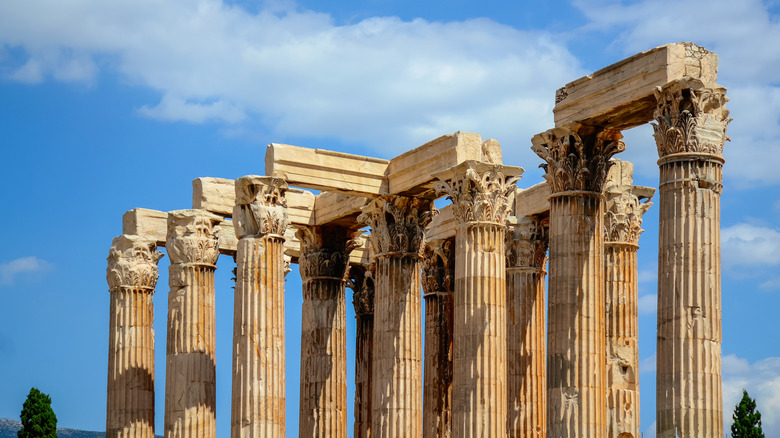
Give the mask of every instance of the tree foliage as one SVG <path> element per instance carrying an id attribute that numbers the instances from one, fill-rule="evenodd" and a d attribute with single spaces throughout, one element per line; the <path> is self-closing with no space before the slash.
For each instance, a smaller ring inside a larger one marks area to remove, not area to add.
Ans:
<path id="1" fill-rule="evenodd" d="M 51 407 L 51 397 L 39 391 L 36 387 L 32 387 L 22 409 L 20 416 L 22 427 L 17 433 L 18 438 L 57 438 L 57 419 Z"/>
<path id="2" fill-rule="evenodd" d="M 748 395 L 747 391 L 743 389 L 743 397 L 735 407 L 733 415 L 733 423 L 731 427 L 731 434 L 733 438 L 765 438 L 761 425 L 761 414 L 756 408 L 756 402 Z"/>

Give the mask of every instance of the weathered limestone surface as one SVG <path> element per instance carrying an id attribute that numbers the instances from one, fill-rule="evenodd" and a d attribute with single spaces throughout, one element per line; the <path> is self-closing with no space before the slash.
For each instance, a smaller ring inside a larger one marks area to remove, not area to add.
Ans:
<path id="1" fill-rule="evenodd" d="M 546 437 L 546 395 L 545 324 L 545 266 L 548 243 L 547 220 L 527 216 L 517 218 L 517 224 L 509 228 L 506 245 L 507 265 L 507 436 L 511 438 L 518 437 Z"/>
<path id="2" fill-rule="evenodd" d="M 427 244 L 423 256 L 422 280 L 425 303 L 425 322 L 423 420 L 423 437 L 451 437 L 452 395 L 452 342 L 454 318 L 453 307 L 454 272 L 454 240 L 436 240 Z"/>
<path id="3" fill-rule="evenodd" d="M 192 209 L 202 209 L 222 216 L 231 217 L 235 203 L 235 181 L 231 179 L 208 177 L 200 177 L 192 180 L 193 192 Z"/>
<path id="4" fill-rule="evenodd" d="M 154 438 L 155 405 L 154 400 L 154 338 L 153 321 L 154 317 L 153 296 L 158 277 L 157 263 L 163 255 L 156 248 L 155 242 L 140 236 L 123 235 L 114 239 L 108 256 L 107 277 L 111 299 L 109 326 L 109 340 L 106 433 L 107 437 L 127 437 Z"/>
<path id="5" fill-rule="evenodd" d="M 639 237 L 641 233 L 642 217 L 652 204 L 644 200 L 652 196 L 654 189 L 632 185 L 633 166 L 628 162 L 613 159 L 605 190 L 604 246 L 605 256 L 605 297 L 607 376 L 607 437 L 629 436 L 640 437 L 640 412 L 638 338 L 638 309 L 637 254 Z"/>
<path id="6" fill-rule="evenodd" d="M 291 185 L 326 191 L 341 191 L 357 194 L 371 195 L 372 194 L 387 193 L 387 182 L 385 174 L 389 162 L 387 160 L 319 149 L 314 149 L 282 144 L 270 144 L 267 149 L 265 162 L 266 166 L 265 171 L 267 175 L 283 178 Z"/>
<path id="7" fill-rule="evenodd" d="M 355 379 L 354 424 L 354 438 L 366 438 L 371 436 L 372 368 L 372 362 L 374 315 L 374 288 L 372 274 L 372 266 L 368 264 L 368 269 L 364 266 L 357 265 L 350 268 L 350 286 L 353 291 L 353 303 L 357 320 L 356 329 Z"/>
<path id="8" fill-rule="evenodd" d="M 346 437 L 348 428 L 347 417 L 347 381 L 345 285 L 348 265 L 348 253 L 361 242 L 352 238 L 348 230 L 341 228 L 301 227 L 297 233 L 301 246 L 301 255 L 298 261 L 302 280 L 303 296 L 301 323 L 301 351 L 299 437 Z"/>
<path id="9" fill-rule="evenodd" d="M 216 436 L 215 339 L 215 307 L 214 272 L 219 254 L 216 226 L 222 218 L 202 210 L 177 210 L 168 213 L 168 236 L 166 247 L 171 263 L 169 270 L 168 322 L 166 376 L 165 438 L 192 437 L 212 437 Z"/>
<path id="10" fill-rule="evenodd" d="M 656 107 L 654 93 L 656 88 L 686 77 L 701 80 L 706 86 L 714 86 L 717 76 L 718 56 L 692 43 L 676 43 L 663 46 L 632 56 L 572 82 L 557 91 L 554 112 L 555 126 L 559 127 L 574 123 L 578 123 L 617 130 L 623 130 L 649 122 L 654 118 L 653 112 Z"/>
<path id="11" fill-rule="evenodd" d="M 724 88 L 692 80 L 681 80 L 657 90 L 654 133 L 660 159 L 660 207 L 658 300 L 657 437 L 675 437 L 723 436 L 723 415 L 721 377 L 721 331 L 720 196 L 722 189 L 722 154 L 729 119 Z"/>
<path id="12" fill-rule="evenodd" d="M 506 435 L 506 299 L 505 242 L 506 224 L 515 191 L 514 183 L 523 172 L 522 168 L 468 161 L 449 170 L 435 175 L 440 181 L 436 184 L 437 191 L 446 193 L 451 200 L 456 221 L 456 237 L 453 356 L 452 437 L 493 437 Z"/>
<path id="13" fill-rule="evenodd" d="M 545 216 L 549 215 L 550 205 L 549 198 L 551 194 L 549 185 L 546 181 L 534 185 L 526 189 L 517 189 L 515 197 L 514 215 L 518 218 L 536 216 Z"/>
<path id="14" fill-rule="evenodd" d="M 424 228 L 430 221 L 433 203 L 425 199 L 386 195 L 376 199 L 366 207 L 359 220 L 371 227 L 375 266 L 374 276 L 375 294 L 374 298 L 375 312 L 372 360 L 372 417 L 371 434 L 375 437 L 402 437 L 419 438 L 422 434 L 422 408 L 421 404 L 422 384 L 421 299 L 420 259 L 424 243 Z"/>
<path id="15" fill-rule="evenodd" d="M 620 132 L 577 126 L 563 128 L 556 128 L 534 136 L 532 149 L 544 160 L 545 178 L 550 187 L 552 195 L 550 200 L 548 321 L 547 434 L 553 437 L 604 437 L 606 433 L 605 338 L 604 315 L 603 204 L 602 191 L 607 175 L 610 157 L 625 148 Z"/>
<path id="16" fill-rule="evenodd" d="M 245 176 L 236 180 L 235 191 L 234 223 L 239 240 L 236 261 L 236 281 L 234 305 L 232 404 L 231 409 L 231 437 L 285 437 L 285 369 L 284 280 L 286 265 L 284 255 L 284 234 L 288 226 L 286 199 L 287 184 L 281 179 L 259 176 Z"/>

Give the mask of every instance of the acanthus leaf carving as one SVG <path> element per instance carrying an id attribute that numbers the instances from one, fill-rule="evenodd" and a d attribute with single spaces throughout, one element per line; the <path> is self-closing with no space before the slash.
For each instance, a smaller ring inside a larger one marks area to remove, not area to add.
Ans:
<path id="1" fill-rule="evenodd" d="M 436 240 L 438 241 L 429 242 L 425 247 L 422 260 L 422 286 L 425 294 L 429 294 L 439 292 L 452 292 L 454 288 L 454 244 L 452 240 Z"/>
<path id="2" fill-rule="evenodd" d="M 218 225 L 223 218 L 203 210 L 176 210 L 168 213 L 166 249 L 172 264 L 185 264 L 189 263 L 196 264 L 215 265 L 219 256 L 218 237 Z"/>
<path id="3" fill-rule="evenodd" d="M 515 183 L 519 180 L 522 173 L 522 168 L 513 176 L 506 176 L 504 170 L 505 166 L 500 165 L 467 161 L 450 170 L 446 176 L 436 175 L 439 179 L 434 187 L 437 193 L 445 193 L 448 199 L 452 201 L 454 216 L 459 223 L 476 222 L 491 222 L 504 225 L 509 215 L 514 198 L 515 190 Z"/>
<path id="4" fill-rule="evenodd" d="M 345 279 L 349 265 L 349 255 L 351 251 L 361 245 L 360 233 L 355 234 L 349 232 L 345 229 L 339 228 L 308 226 L 301 226 L 295 234 L 301 245 L 301 253 L 298 260 L 301 277 L 305 281 L 312 278 L 323 277 Z"/>
<path id="5" fill-rule="evenodd" d="M 728 117 L 726 89 L 722 87 L 708 88 L 699 80 L 689 78 L 673 82 L 664 87 L 659 87 L 655 90 L 656 104 L 653 127 L 659 158 L 674 154 L 685 153 L 696 153 L 722 156 L 724 143 L 728 138 L 726 134 L 727 126 L 732 119 Z"/>
<path id="6" fill-rule="evenodd" d="M 531 267 L 539 269 L 543 269 L 549 242 L 549 228 L 547 223 L 547 219 L 542 220 L 534 217 L 520 217 L 515 225 L 510 226 L 510 230 L 506 235 L 506 244 L 507 268 L 520 267 Z"/>
<path id="7" fill-rule="evenodd" d="M 639 198 L 628 189 L 617 191 L 607 191 L 606 198 L 606 204 L 604 220 L 605 242 L 624 242 L 636 245 L 642 232 L 642 217 L 653 204 L 649 201 L 642 202 Z"/>
<path id="8" fill-rule="evenodd" d="M 159 276 L 157 263 L 164 255 L 156 249 L 156 242 L 137 236 L 121 235 L 113 240 L 107 260 L 107 280 L 110 290 L 121 287 L 140 288 L 150 290 L 154 290 Z"/>
<path id="9" fill-rule="evenodd" d="M 351 270 L 351 277 L 348 285 L 353 289 L 353 305 L 357 316 L 373 315 L 374 311 L 374 296 L 373 265 L 367 265 L 362 269 Z"/>
<path id="10" fill-rule="evenodd" d="M 421 254 L 425 240 L 425 228 L 437 212 L 432 201 L 428 199 L 416 198 L 394 195 L 382 195 L 375 199 L 363 208 L 363 212 L 357 218 L 357 222 L 371 226 L 371 236 L 370 241 L 375 255 L 380 255 L 388 253 Z"/>
<path id="11" fill-rule="evenodd" d="M 289 224 L 287 209 L 286 193 L 288 189 L 288 185 L 283 179 L 264 176 L 245 176 L 237 179 L 235 183 L 236 195 L 236 205 L 234 209 L 233 219 L 237 237 L 239 238 L 247 236 L 261 237 L 267 235 L 283 236 Z"/>
<path id="12" fill-rule="evenodd" d="M 558 127 L 536 135 L 533 139 L 532 150 L 546 162 L 539 166 L 545 170 L 544 178 L 548 182 L 552 193 L 559 193 L 569 191 L 586 191 L 600 193 L 604 186 L 611 163 L 610 158 L 617 153 L 625 150 L 625 144 L 622 140 L 622 134 L 617 131 L 581 125 L 570 127 Z"/>

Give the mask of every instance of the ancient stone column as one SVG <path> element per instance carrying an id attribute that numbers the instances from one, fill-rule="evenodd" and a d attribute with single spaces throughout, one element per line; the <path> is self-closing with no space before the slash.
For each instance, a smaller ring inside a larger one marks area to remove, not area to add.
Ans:
<path id="1" fill-rule="evenodd" d="M 109 286 L 110 302 L 106 433 L 107 437 L 123 437 L 154 438 L 154 377 L 154 338 L 153 321 L 154 317 L 153 296 L 158 277 L 157 263 L 162 256 L 161 252 L 157 251 L 155 242 L 138 236 L 122 235 L 114 239 L 108 256 L 107 279 Z"/>
<path id="2" fill-rule="evenodd" d="M 299 437 L 347 437 L 347 386 L 345 286 L 350 252 L 360 244 L 347 229 L 335 227 L 300 227 L 296 234 L 301 246 L 301 252 L 298 262 L 302 280 L 303 298 L 301 318 L 301 332 L 300 400 Z"/>
<path id="3" fill-rule="evenodd" d="M 723 146 L 729 121 L 724 87 L 707 88 L 698 80 L 680 80 L 656 91 L 657 107 L 655 113 L 654 135 L 659 155 L 660 182 L 657 376 L 657 437 L 708 437 L 723 436 L 723 415 L 721 377 L 721 323 L 720 196 L 722 189 Z"/>
<path id="4" fill-rule="evenodd" d="M 548 221 L 533 217 L 519 217 L 516 225 L 510 226 L 506 241 L 507 270 L 507 436 L 511 438 L 546 437 L 546 409 L 545 302 L 545 270 L 548 242 Z"/>
<path id="5" fill-rule="evenodd" d="M 375 437 L 402 437 L 417 438 L 422 435 L 422 375 L 420 259 L 424 243 L 424 228 L 430 221 L 433 204 L 430 200 L 389 195 L 379 197 L 366 206 L 358 220 L 371 226 L 371 242 L 374 252 L 375 267 L 374 276 L 375 294 L 374 299 L 375 311 L 372 359 L 372 419 L 371 434 Z"/>
<path id="6" fill-rule="evenodd" d="M 452 344 L 454 317 L 453 297 L 454 281 L 454 243 L 451 239 L 429 242 L 425 248 L 422 264 L 422 281 L 425 303 L 424 383 L 423 406 L 423 437 L 451 437 L 452 395 Z"/>
<path id="7" fill-rule="evenodd" d="M 547 435 L 553 437 L 577 437 L 600 438 L 606 436 L 606 416 L 604 294 L 603 224 L 604 209 L 602 192 L 610 162 L 610 157 L 625 148 L 620 132 L 582 126 L 556 128 L 534 136 L 532 149 L 544 160 L 545 178 L 551 189 L 549 243 L 547 388 Z"/>
<path id="8" fill-rule="evenodd" d="M 371 436 L 371 416 L 372 382 L 371 384 L 374 314 L 374 288 L 372 274 L 373 267 L 365 267 L 353 266 L 350 270 L 350 284 L 353 290 L 353 302 L 356 318 L 356 360 L 355 365 L 354 438 L 367 438 Z"/>
<path id="9" fill-rule="evenodd" d="M 637 277 L 638 267 L 637 258 L 638 242 L 641 232 L 642 217 L 652 204 L 648 202 L 640 202 L 648 194 L 638 194 L 643 188 L 652 195 L 652 189 L 631 186 L 629 181 L 617 181 L 620 185 L 608 186 L 605 190 L 606 201 L 604 245 L 605 259 L 605 298 L 607 390 L 607 437 L 640 437 L 640 412 L 638 340 L 638 284 Z M 619 162 L 612 170 L 632 167 L 626 162 Z"/>
<path id="10" fill-rule="evenodd" d="M 215 297 L 214 274 L 219 253 L 215 226 L 221 221 L 220 217 L 202 210 L 179 210 L 169 212 L 166 249 L 171 262 L 169 269 L 168 323 L 166 365 L 165 438 L 194 437 L 216 437 L 215 338 Z"/>
<path id="11" fill-rule="evenodd" d="M 441 174 L 434 175 L 440 180 L 436 185 L 437 191 L 446 193 L 453 203 L 456 231 L 454 306 L 452 437 L 497 437 L 506 435 L 506 356 L 507 352 L 506 333 L 506 285 L 505 242 L 506 224 L 515 189 L 514 183 L 522 173 L 522 168 L 467 161 Z"/>
<path id="12" fill-rule="evenodd" d="M 235 181 L 236 199 L 232 220 L 239 240 L 236 258 L 237 267 L 234 306 L 232 400 L 231 411 L 231 437 L 285 437 L 285 358 L 284 279 L 287 267 L 284 255 L 284 232 L 288 225 L 286 198 L 287 184 L 282 179 L 260 176 L 244 176 Z"/>

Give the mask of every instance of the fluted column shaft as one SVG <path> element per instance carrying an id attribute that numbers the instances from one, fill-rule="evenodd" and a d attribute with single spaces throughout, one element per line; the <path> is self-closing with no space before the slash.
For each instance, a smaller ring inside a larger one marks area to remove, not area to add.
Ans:
<path id="1" fill-rule="evenodd" d="M 612 159 L 615 165 L 611 168 L 608 186 L 604 191 L 606 200 L 604 222 L 606 354 L 607 402 L 607 437 L 617 437 L 627 434 L 637 438 L 640 434 L 640 412 L 638 334 L 638 272 L 637 253 L 643 215 L 653 204 L 646 200 L 653 196 L 654 188 L 633 186 L 633 164 Z"/>
<path id="2" fill-rule="evenodd" d="M 349 253 L 356 245 L 356 241 L 350 239 L 346 230 L 339 228 L 303 227 L 296 233 L 302 246 L 299 264 L 303 285 L 302 323 L 299 437 L 347 437 L 347 396 L 345 287 Z"/>
<path id="3" fill-rule="evenodd" d="M 639 436 L 639 418 L 640 406 L 638 374 L 638 320 L 637 245 L 625 242 L 605 242 L 605 295 L 606 299 L 605 316 L 606 320 L 607 390 L 607 412 L 608 436 L 618 436 L 623 433 L 628 433 L 635 437 Z"/>
<path id="4" fill-rule="evenodd" d="M 386 196 L 377 199 L 364 209 L 360 220 L 371 225 L 371 240 L 375 255 L 374 283 L 375 287 L 374 305 L 375 311 L 372 362 L 372 418 L 371 435 L 377 437 L 407 437 L 416 438 L 422 436 L 422 370 L 420 257 L 424 240 L 424 228 L 430 220 L 432 201 L 398 196 Z"/>
<path id="5" fill-rule="evenodd" d="M 233 364 L 231 416 L 231 437 L 285 437 L 285 381 L 284 278 L 286 266 L 284 256 L 284 231 L 287 225 L 285 193 L 287 187 L 284 181 L 268 177 L 245 176 L 236 180 L 236 202 L 233 217 L 236 234 L 239 240 L 236 258 L 236 283 L 234 303 Z"/>
<path id="6" fill-rule="evenodd" d="M 519 223 L 511 228 L 507 235 L 507 431 L 508 437 L 546 437 L 546 411 L 545 278 L 546 272 L 544 268 L 548 243 L 547 225 L 534 218 L 518 218 Z"/>
<path id="7" fill-rule="evenodd" d="M 626 147 L 619 132 L 592 127 L 575 125 L 553 129 L 533 137 L 533 150 L 544 159 L 545 178 L 551 188 L 549 243 L 547 386 L 547 435 L 554 437 L 598 438 L 606 436 L 606 397 L 605 360 L 603 225 L 604 203 L 602 193 L 610 165 L 609 158 Z"/>
<path id="8" fill-rule="evenodd" d="M 179 210 L 169 212 L 166 248 L 171 262 L 169 269 L 168 324 L 166 366 L 165 437 L 214 437 L 216 433 L 215 319 L 215 297 L 214 274 L 219 253 L 215 226 L 222 218 L 201 210 Z"/>
<path id="9" fill-rule="evenodd" d="M 354 426 L 354 438 L 367 438 L 371 436 L 372 368 L 373 333 L 374 321 L 374 292 L 372 271 L 353 267 L 352 272 L 353 301 L 356 317 L 355 389 L 354 412 L 355 421 Z"/>
<path id="10" fill-rule="evenodd" d="M 722 186 L 723 144 L 726 138 L 725 132 L 729 121 L 724 87 L 707 88 L 696 81 L 678 81 L 656 92 L 655 137 L 660 159 L 660 204 L 658 300 L 657 433 L 658 437 L 675 437 L 723 436 L 723 423 L 721 360 L 721 322 L 720 197 Z"/>
<path id="11" fill-rule="evenodd" d="M 157 263 L 163 254 L 156 250 L 155 243 L 136 236 L 121 235 L 113 240 L 108 259 L 107 278 L 109 284 L 110 302 L 106 436 L 114 438 L 154 438 L 154 332 L 153 327 L 154 309 L 152 300 L 158 276 Z"/>
<path id="12" fill-rule="evenodd" d="M 426 247 L 423 258 L 423 285 L 425 305 L 424 383 L 423 406 L 423 437 L 451 437 L 452 397 L 452 347 L 454 316 L 453 298 L 454 276 L 454 242 L 447 240 L 443 241 L 430 242 Z"/>
<path id="13" fill-rule="evenodd" d="M 494 437 L 506 435 L 506 357 L 507 353 L 506 322 L 506 274 L 505 245 L 506 223 L 515 188 L 514 183 L 524 171 L 520 168 L 474 162 L 465 162 L 436 177 L 440 180 L 435 187 L 441 192 L 445 192 L 452 201 L 456 225 L 454 307 L 452 437 Z"/>

